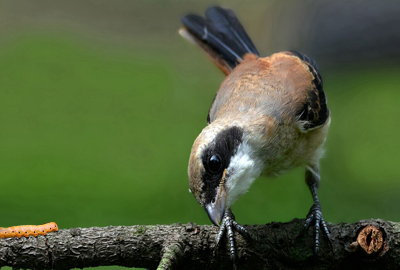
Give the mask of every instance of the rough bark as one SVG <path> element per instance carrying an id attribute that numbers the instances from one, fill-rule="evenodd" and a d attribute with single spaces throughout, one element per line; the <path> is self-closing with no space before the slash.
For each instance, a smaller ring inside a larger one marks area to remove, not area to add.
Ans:
<path id="1" fill-rule="evenodd" d="M 14 268 L 45 269 L 66 269 L 113 265 L 154 269 L 232 269 L 226 241 L 215 251 L 216 226 L 198 226 L 194 224 L 167 225 L 102 227 L 65 229 L 44 236 L 0 239 L 0 266 L 10 266 Z M 351 224 L 328 224 L 333 239 L 333 253 L 325 236 L 321 238 L 321 248 L 317 257 L 313 256 L 313 232 L 311 228 L 303 235 L 298 235 L 305 221 L 296 219 L 287 223 L 272 223 L 264 225 L 246 226 L 254 237 L 253 241 L 236 234 L 236 243 L 238 254 L 237 265 L 238 269 L 375 269 L 400 269 L 400 223 L 381 220 L 366 220 Z"/>

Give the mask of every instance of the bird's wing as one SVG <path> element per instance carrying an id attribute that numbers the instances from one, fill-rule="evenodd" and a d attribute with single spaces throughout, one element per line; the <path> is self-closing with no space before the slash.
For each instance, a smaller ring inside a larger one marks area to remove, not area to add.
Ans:
<path id="1" fill-rule="evenodd" d="M 329 118 L 330 112 L 327 105 L 327 99 L 324 91 L 323 90 L 323 81 L 316 62 L 304 54 L 296 51 L 290 51 L 287 53 L 295 56 L 302 60 L 307 66 L 309 70 L 313 77 L 311 89 L 307 93 L 302 106 L 298 112 L 299 120 L 303 122 L 303 127 L 304 131 L 311 130 L 322 126 L 326 123 Z"/>

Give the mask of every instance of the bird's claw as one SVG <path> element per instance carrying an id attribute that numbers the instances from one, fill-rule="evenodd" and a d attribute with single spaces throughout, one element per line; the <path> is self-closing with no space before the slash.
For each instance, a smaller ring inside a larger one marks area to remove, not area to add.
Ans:
<path id="1" fill-rule="evenodd" d="M 216 243 L 216 248 L 218 248 L 223 236 L 224 236 L 225 232 L 227 233 L 229 241 L 230 249 L 230 256 L 232 261 L 234 265 L 234 269 L 236 269 L 235 263 L 236 261 L 236 252 L 234 234 L 234 229 L 240 233 L 240 234 L 244 235 L 250 239 L 251 239 L 251 236 L 247 229 L 240 225 L 234 220 L 234 216 L 230 210 L 227 210 L 224 215 L 222 222 L 220 226 L 219 232 L 217 236 Z"/>
<path id="2" fill-rule="evenodd" d="M 321 207 L 318 201 L 313 204 L 313 205 L 310 209 L 303 227 L 300 234 L 303 234 L 304 232 L 311 224 L 314 220 L 315 237 L 314 248 L 314 253 L 315 257 L 318 254 L 320 242 L 319 243 L 319 238 L 320 230 L 322 230 L 322 232 L 326 234 L 327 238 L 328 238 L 331 249 L 332 249 L 332 242 L 330 233 L 324 220 L 322 214 Z"/>

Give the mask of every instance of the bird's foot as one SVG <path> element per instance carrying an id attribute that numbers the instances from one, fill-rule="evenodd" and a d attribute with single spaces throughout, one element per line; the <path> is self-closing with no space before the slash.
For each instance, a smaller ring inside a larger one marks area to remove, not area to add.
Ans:
<path id="1" fill-rule="evenodd" d="M 300 234 L 304 234 L 302 233 L 310 226 L 313 221 L 314 223 L 315 236 L 314 247 L 314 255 L 316 256 L 318 253 L 320 245 L 319 237 L 320 233 L 320 229 L 327 236 L 331 248 L 333 251 L 331 236 L 326 224 L 323 218 L 322 214 L 321 207 L 318 201 L 316 201 L 310 209 L 303 227 Z"/>
<path id="2" fill-rule="evenodd" d="M 251 239 L 251 236 L 247 229 L 240 225 L 235 221 L 235 218 L 232 212 L 229 209 L 225 211 L 225 212 L 216 241 L 216 248 L 218 248 L 223 236 L 224 236 L 225 232 L 226 232 L 229 240 L 230 250 L 230 256 L 232 261 L 234 265 L 234 269 L 236 269 L 235 263 L 236 261 L 236 252 L 234 234 L 234 229 L 240 233 L 240 234 L 244 235 L 250 239 Z"/>

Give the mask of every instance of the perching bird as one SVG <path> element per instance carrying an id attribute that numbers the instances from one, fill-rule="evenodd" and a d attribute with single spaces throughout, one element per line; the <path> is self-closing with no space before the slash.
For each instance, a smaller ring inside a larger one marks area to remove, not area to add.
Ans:
<path id="1" fill-rule="evenodd" d="M 218 7 L 211 7 L 205 13 L 205 18 L 192 14 L 182 17 L 183 27 L 180 34 L 201 47 L 227 76 L 221 85 L 210 108 L 207 119 L 207 124 L 195 141 L 191 150 L 188 170 L 190 189 L 199 203 L 205 208 L 211 221 L 218 226 L 222 222 L 216 243 L 218 243 L 226 230 L 229 238 L 231 257 L 235 261 L 233 227 L 242 233 L 247 233 L 246 229 L 235 222 L 230 208 L 237 199 L 247 192 L 254 180 L 261 175 L 268 177 L 276 176 L 298 166 L 305 167 L 305 180 L 311 192 L 314 202 L 307 216 L 303 229 L 313 223 L 315 227 L 315 242 L 314 253 L 318 253 L 320 228 L 330 240 L 330 235 L 322 215 L 317 193 L 320 180 L 319 160 L 323 154 L 323 148 L 330 122 L 330 115 L 320 73 L 316 63 L 304 54 L 294 51 L 287 51 L 276 53 L 268 57 L 260 57 L 258 51 L 235 15 L 231 10 Z"/>

